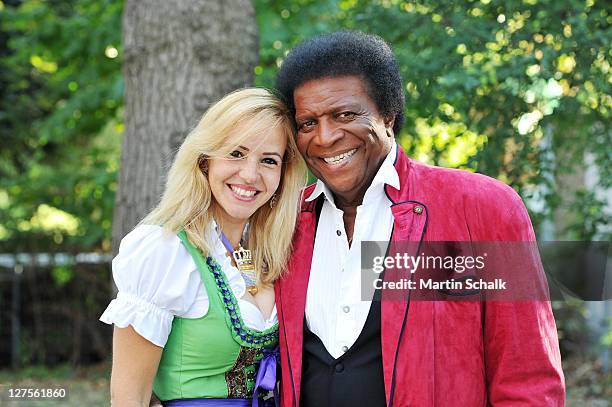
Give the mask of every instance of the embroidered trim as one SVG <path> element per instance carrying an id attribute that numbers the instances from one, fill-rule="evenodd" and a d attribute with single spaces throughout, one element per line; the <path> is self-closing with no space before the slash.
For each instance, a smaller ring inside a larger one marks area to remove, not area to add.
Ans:
<path id="1" fill-rule="evenodd" d="M 263 356 L 260 349 L 241 347 L 240 351 L 235 363 L 230 371 L 226 372 L 225 375 L 228 391 L 228 398 L 252 398 L 255 381 L 255 373 L 259 363 Z"/>

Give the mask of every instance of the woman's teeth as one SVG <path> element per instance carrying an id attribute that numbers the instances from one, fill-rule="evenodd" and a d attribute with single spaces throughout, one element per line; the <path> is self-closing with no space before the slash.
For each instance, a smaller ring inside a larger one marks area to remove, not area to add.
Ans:
<path id="1" fill-rule="evenodd" d="M 327 158 L 323 158 L 324 161 L 329 164 L 338 164 L 350 157 L 355 153 L 357 149 L 353 149 L 346 152 L 336 156 Z"/>
<path id="2" fill-rule="evenodd" d="M 251 197 L 255 195 L 257 191 L 253 190 L 246 190 L 238 187 L 232 186 L 230 186 L 231 190 L 238 195 L 245 197 Z"/>

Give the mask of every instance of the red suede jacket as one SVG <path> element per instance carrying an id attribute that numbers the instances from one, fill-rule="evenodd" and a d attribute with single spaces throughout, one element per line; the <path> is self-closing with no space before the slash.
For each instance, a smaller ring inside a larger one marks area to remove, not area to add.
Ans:
<path id="1" fill-rule="evenodd" d="M 500 406 L 563 406 L 566 397 L 555 323 L 549 301 L 383 301 L 381 307 L 382 358 L 387 406 L 451 406 L 455 407 Z M 393 204 L 391 208 L 395 219 L 391 241 L 535 241 L 531 222 L 520 198 L 511 188 L 489 177 L 464 171 L 429 166 L 410 160 L 399 147 L 395 164 L 400 180 L 400 191 L 387 185 L 386 192 Z M 276 285 L 277 308 L 280 322 L 280 347 L 282 371 L 281 406 L 299 406 L 302 365 L 303 325 L 307 288 L 313 252 L 316 225 L 315 202 L 303 202 L 294 243 L 294 251 L 287 273 Z M 308 197 L 315 186 L 309 186 L 304 193 Z M 420 205 L 424 210 L 413 210 Z"/>

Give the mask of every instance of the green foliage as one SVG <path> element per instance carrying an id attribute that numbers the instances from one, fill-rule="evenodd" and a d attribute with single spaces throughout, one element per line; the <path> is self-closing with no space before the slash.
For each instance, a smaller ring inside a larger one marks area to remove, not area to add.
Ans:
<path id="1" fill-rule="evenodd" d="M 120 60 L 120 21 L 122 2 L 106 0 L 0 2 L 0 24 L 2 28 L 0 39 L 0 136 L 3 146 L 0 152 L 0 236 L 8 250 L 42 251 L 63 249 L 70 251 L 104 249 L 108 250 L 120 140 L 122 95 L 123 89 Z M 50 224 L 40 217 L 41 208 L 59 220 Z M 65 228 L 65 224 L 76 224 L 75 228 Z"/>
<path id="2" fill-rule="evenodd" d="M 74 276 L 74 272 L 70 266 L 55 266 L 51 271 L 51 275 L 56 286 L 61 287 L 65 286 Z"/>
<path id="3" fill-rule="evenodd" d="M 587 336 L 588 329 L 586 321 L 586 311 L 584 302 L 573 298 L 570 298 L 563 302 L 551 302 L 555 318 L 560 344 L 561 352 L 563 357 L 572 354 L 581 354 L 589 340 Z"/>
<path id="4" fill-rule="evenodd" d="M 607 202 L 600 197 L 593 191 L 581 189 L 576 192 L 574 199 L 570 202 L 568 206 L 575 208 L 574 213 L 574 217 L 568 224 L 566 231 L 570 237 L 576 240 L 584 239 L 585 240 L 595 240 L 601 237 L 597 230 L 603 225 L 608 224 L 609 220 L 605 212 L 605 207 Z"/>

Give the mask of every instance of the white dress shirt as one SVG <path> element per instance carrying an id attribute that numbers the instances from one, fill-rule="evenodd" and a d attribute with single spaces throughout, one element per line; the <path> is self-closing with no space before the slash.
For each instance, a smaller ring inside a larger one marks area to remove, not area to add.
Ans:
<path id="1" fill-rule="evenodd" d="M 113 299 L 100 318 L 102 322 L 124 328 L 130 325 L 142 336 L 157 346 L 164 347 L 171 329 L 174 316 L 185 318 L 200 318 L 208 312 L 209 299 L 198 269 L 193 259 L 177 235 L 167 235 L 159 225 L 139 225 L 122 239 L 118 255 L 113 260 L 112 265 L 113 277 L 118 289 L 117 298 Z M 267 320 L 257 306 L 242 298 L 246 291 L 246 284 L 239 270 L 233 266 L 224 246 L 217 234 L 211 230 L 209 241 L 214 242 L 211 255 L 219 264 L 237 301 L 243 321 L 248 328 L 262 331 L 274 325 L 278 321 L 275 307 Z"/>
<path id="2" fill-rule="evenodd" d="M 371 303 L 371 299 L 361 299 L 361 241 L 390 241 L 393 224 L 393 218 L 390 201 L 384 191 L 385 183 L 399 190 L 400 182 L 394 163 L 397 152 L 397 146 L 395 142 L 365 194 L 361 205 L 357 207 L 352 245 L 349 249 L 343 219 L 343 211 L 336 207 L 331 192 L 320 179 L 313 192 L 306 200 L 311 201 L 323 193 L 325 198 L 318 222 L 307 294 L 305 316 L 309 329 L 320 338 L 330 355 L 337 359 L 355 343 L 365 324 Z"/>

